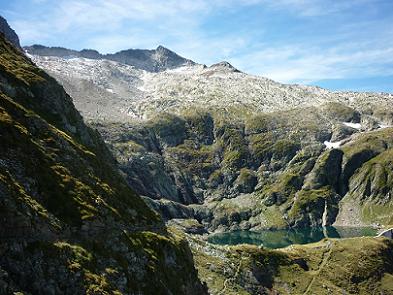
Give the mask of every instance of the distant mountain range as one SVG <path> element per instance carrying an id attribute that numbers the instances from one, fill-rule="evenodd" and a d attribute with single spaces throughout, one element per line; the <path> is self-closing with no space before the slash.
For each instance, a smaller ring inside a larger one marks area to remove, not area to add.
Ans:
<path id="1" fill-rule="evenodd" d="M 84 49 L 80 51 L 73 50 L 60 47 L 48 47 L 40 45 L 24 46 L 24 50 L 32 55 L 47 56 L 54 56 L 64 58 L 79 57 L 91 59 L 104 59 L 114 61 L 128 65 L 131 65 L 138 69 L 145 70 L 151 72 L 158 72 L 183 66 L 196 64 L 192 61 L 182 57 L 170 50 L 162 46 L 158 46 L 155 50 L 137 49 L 131 49 L 125 50 L 112 54 L 100 54 L 98 51 L 89 49 Z"/>
<path id="2" fill-rule="evenodd" d="M 75 103 L 86 119 L 113 122 L 127 122 L 131 120 L 148 118 L 162 112 L 171 112 L 178 113 L 185 109 L 194 108 L 209 108 L 231 113 L 247 113 L 270 112 L 302 106 L 317 106 L 327 102 L 340 102 L 356 108 L 372 103 L 381 105 L 392 105 L 392 94 L 348 92 L 334 92 L 314 86 L 295 85 L 279 83 L 264 77 L 256 76 L 241 72 L 226 61 L 208 67 L 180 57 L 175 53 L 162 47 L 155 50 L 126 50 L 112 55 L 100 55 L 95 51 L 89 50 L 75 51 L 62 48 L 50 48 L 38 46 L 24 48 L 35 63 L 56 78 L 74 98 Z M 166 61 L 158 63 L 157 60 Z"/>

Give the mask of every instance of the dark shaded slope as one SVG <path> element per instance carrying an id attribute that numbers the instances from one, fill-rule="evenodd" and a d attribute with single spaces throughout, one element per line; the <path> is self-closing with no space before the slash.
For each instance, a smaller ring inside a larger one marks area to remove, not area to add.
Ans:
<path id="1" fill-rule="evenodd" d="M 18 291 L 36 294 L 113 294 L 117 292 L 128 294 L 205 294 L 204 290 L 197 278 L 189 248 L 184 240 L 168 233 L 158 215 L 149 209 L 139 197 L 131 191 L 115 167 L 115 163 L 98 134 L 85 126 L 81 117 L 74 107 L 71 99 L 53 79 L 37 68 L 5 40 L 0 38 L 0 237 L 0 294 L 8 294 Z"/>

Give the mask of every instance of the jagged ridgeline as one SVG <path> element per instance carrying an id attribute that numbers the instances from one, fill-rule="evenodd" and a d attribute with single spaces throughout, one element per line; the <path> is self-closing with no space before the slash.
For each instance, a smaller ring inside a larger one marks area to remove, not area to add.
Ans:
<path id="1" fill-rule="evenodd" d="M 140 197 L 133 192 L 118 172 L 114 160 L 97 132 L 87 127 L 69 97 L 58 83 L 35 65 L 0 35 L 0 256 L 0 294 L 15 294 L 19 292 L 29 294 L 206 294 L 205 289 L 198 280 L 191 253 L 186 242 L 177 235 L 169 233 L 159 215 L 147 207 Z"/>

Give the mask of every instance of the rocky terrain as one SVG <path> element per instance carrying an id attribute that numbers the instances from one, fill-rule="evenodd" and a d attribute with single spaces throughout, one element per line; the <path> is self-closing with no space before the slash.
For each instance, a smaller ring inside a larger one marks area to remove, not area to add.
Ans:
<path id="1" fill-rule="evenodd" d="M 72 50 L 60 47 L 47 47 L 39 45 L 30 46 L 24 47 L 24 50 L 33 55 L 66 58 L 84 58 L 88 59 L 101 60 L 103 59 L 117 62 L 135 67 L 135 68 L 151 72 L 158 72 L 183 66 L 190 66 L 195 64 L 193 61 L 183 58 L 172 51 L 162 46 L 158 46 L 155 50 L 137 49 L 130 49 L 111 54 L 100 54 L 97 50 L 85 49 L 80 51 Z"/>
<path id="2" fill-rule="evenodd" d="M 0 294 L 323 294 L 393 294 L 393 243 L 385 238 L 325 239 L 318 243 L 273 250 L 248 245 L 222 246 L 209 244 L 203 235 L 208 232 L 247 229 L 336 225 L 393 225 L 392 202 L 393 124 L 392 94 L 332 92 L 316 87 L 280 84 L 265 78 L 248 75 L 223 62 L 207 67 L 181 58 L 161 46 L 154 51 L 128 50 L 112 55 L 102 55 L 93 50 L 72 51 L 64 48 L 28 47 L 26 56 L 0 36 L 0 220 Z M 76 108 L 88 122 L 88 128 Z M 51 76 L 63 85 L 66 92 Z"/>
<path id="3" fill-rule="evenodd" d="M 388 225 L 393 223 L 390 172 L 389 166 L 393 123 L 393 94 L 380 93 L 332 92 L 318 87 L 281 84 L 265 78 L 242 73 L 225 61 L 211 66 L 193 64 L 159 72 L 142 70 L 136 65 L 128 65 L 104 59 L 69 58 L 52 56 L 32 55 L 32 60 L 58 80 L 74 98 L 76 106 L 92 126 L 98 130 L 109 145 L 129 183 L 139 194 L 146 196 L 150 206 L 161 212 L 165 219 L 193 217 L 211 231 L 223 231 L 227 230 L 330 225 Z"/>
<path id="4" fill-rule="evenodd" d="M 370 102 L 382 106 L 391 106 L 392 100 L 392 94 L 387 94 L 345 92 L 330 92 L 324 89 L 311 86 L 291 85 L 281 84 L 265 78 L 246 74 L 239 71 L 226 62 L 219 63 L 209 67 L 191 62 L 186 66 L 184 61 L 175 68 L 171 68 L 158 72 L 143 69 L 136 63 L 120 63 L 104 56 L 100 59 L 92 59 L 80 57 L 73 55 L 62 56 L 50 50 L 44 53 L 25 47 L 30 56 L 36 64 L 58 79 L 75 99 L 75 104 L 87 120 L 110 122 L 132 122 L 136 119 L 148 119 L 162 112 L 179 113 L 184 110 L 204 107 L 215 112 L 243 115 L 282 110 L 288 110 L 296 107 L 317 106 L 329 102 L 338 102 L 348 106 L 357 108 L 362 106 L 367 107 Z"/>
<path id="5" fill-rule="evenodd" d="M 198 279 L 190 249 L 184 239 L 168 231 L 159 215 L 147 207 L 143 200 L 131 190 L 119 173 L 114 160 L 97 132 L 87 127 L 69 97 L 55 80 L 39 69 L 4 38 L 0 37 L 0 220 L 0 294 L 193 294 L 207 294 L 206 289 Z"/>

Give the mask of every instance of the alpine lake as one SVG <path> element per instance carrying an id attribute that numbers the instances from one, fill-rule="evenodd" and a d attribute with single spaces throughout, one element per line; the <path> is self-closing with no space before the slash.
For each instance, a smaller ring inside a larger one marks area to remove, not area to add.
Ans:
<path id="1" fill-rule="evenodd" d="M 366 227 L 336 227 L 331 226 L 327 227 L 314 227 L 290 229 L 270 229 L 255 231 L 251 231 L 245 230 L 214 234 L 209 236 L 208 241 L 213 244 L 226 245 L 252 244 L 272 249 L 283 248 L 295 244 L 305 244 L 317 242 L 325 238 L 349 238 L 367 236 L 376 236 L 378 231 L 376 228 Z"/>

